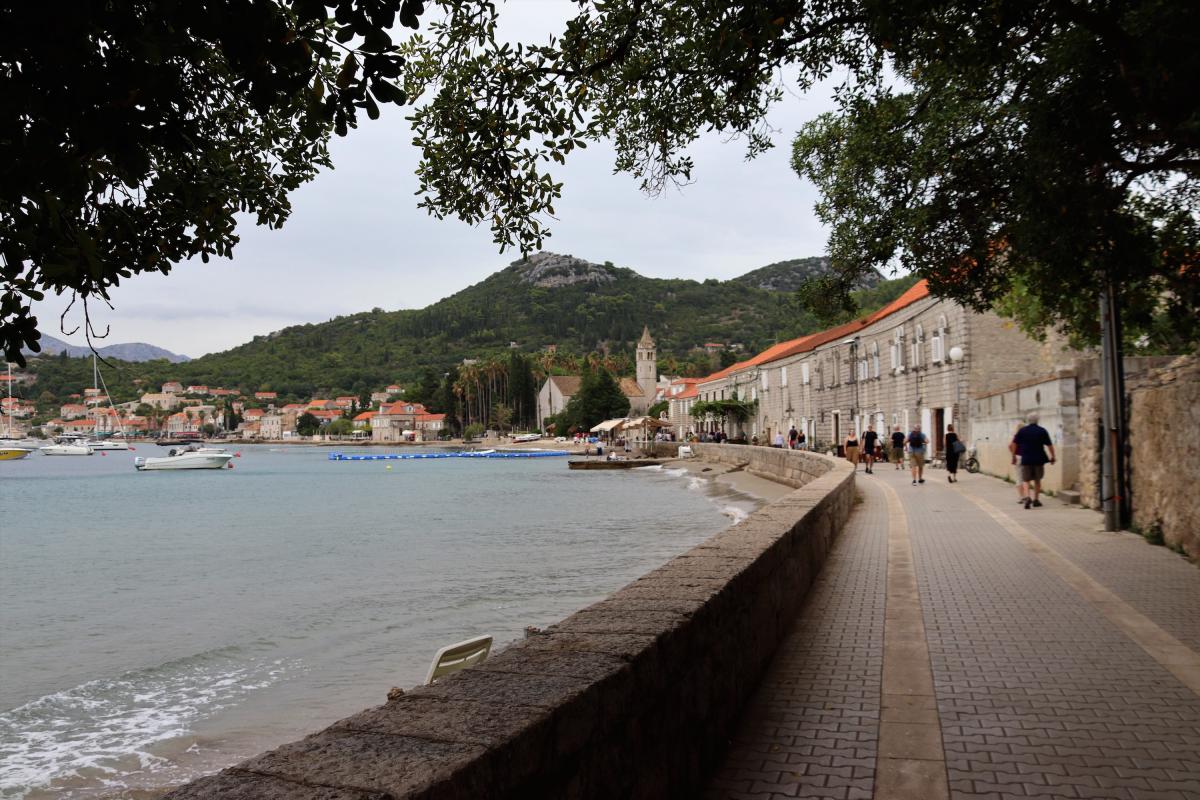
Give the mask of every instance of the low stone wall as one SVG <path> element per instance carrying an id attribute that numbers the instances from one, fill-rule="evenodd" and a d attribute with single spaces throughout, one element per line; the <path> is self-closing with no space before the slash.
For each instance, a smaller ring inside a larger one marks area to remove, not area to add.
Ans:
<path id="1" fill-rule="evenodd" d="M 300 800 L 383 800 L 387 798 L 661 798 L 698 796 L 726 745 L 736 719 L 795 616 L 854 503 L 854 477 L 848 463 L 805 452 L 730 445 L 700 445 L 693 448 L 702 459 L 743 465 L 757 474 L 808 483 L 613 594 L 541 633 L 516 643 L 482 664 L 343 720 L 322 731 L 171 792 L 173 800 L 292 798 Z"/>

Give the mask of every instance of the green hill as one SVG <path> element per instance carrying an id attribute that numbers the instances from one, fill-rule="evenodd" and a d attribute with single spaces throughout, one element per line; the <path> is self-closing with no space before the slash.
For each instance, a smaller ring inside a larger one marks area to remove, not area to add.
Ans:
<path id="1" fill-rule="evenodd" d="M 106 370 L 108 385 L 118 403 L 168 380 L 253 391 L 269 389 L 290 397 L 307 397 L 320 392 L 361 394 L 394 382 L 409 382 L 431 370 L 439 374 L 467 358 L 487 357 L 514 349 L 527 353 L 542 352 L 551 344 L 561 353 L 605 352 L 617 356 L 630 353 L 645 324 L 650 327 L 667 370 L 703 375 L 713 364 L 699 348 L 710 341 L 738 347 L 747 353 L 821 327 L 813 317 L 799 310 L 792 292 L 760 288 L 741 278 L 728 281 L 648 278 L 628 269 L 546 252 L 514 263 L 482 281 L 425 308 L 390 312 L 376 309 L 319 323 L 295 326 L 256 338 L 238 347 L 181 364 L 153 361 L 136 364 L 113 362 L 120 374 Z M 40 374 L 37 389 L 58 396 L 79 390 L 85 370 L 70 358 L 33 359 L 29 367 Z M 808 259 L 792 262 L 809 271 Z"/>

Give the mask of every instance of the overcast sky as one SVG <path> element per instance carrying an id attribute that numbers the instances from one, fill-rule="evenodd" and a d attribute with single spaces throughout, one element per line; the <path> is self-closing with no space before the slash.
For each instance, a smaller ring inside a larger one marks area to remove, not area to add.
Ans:
<path id="1" fill-rule="evenodd" d="M 499 253 L 487 227 L 472 228 L 452 218 L 438 222 L 416 208 L 414 169 L 418 160 L 403 110 L 393 107 L 375 122 L 363 118 L 359 129 L 330 145 L 335 167 L 293 194 L 294 214 L 281 230 L 272 231 L 245 223 L 233 259 L 179 264 L 169 276 L 139 275 L 113 291 L 114 311 L 102 308 L 93 316 L 112 329 L 104 344 L 143 341 L 194 357 L 236 346 L 259 334 L 377 307 L 389 310 L 423 307 L 479 281 L 519 257 L 514 251 Z M 727 279 L 778 260 L 823 254 L 827 235 L 812 212 L 816 191 L 792 172 L 788 163 L 791 138 L 803 122 L 832 107 L 827 90 L 800 97 L 790 93 L 771 115 L 777 147 L 746 163 L 744 143 L 709 136 L 691 150 L 696 166 L 693 185 L 655 197 L 641 195 L 634 178 L 612 174 L 613 150 L 599 145 L 575 151 L 554 174 L 566 184 L 545 249 L 629 268 L 647 276 Z M 501 11 L 510 37 L 543 38 L 573 5 L 569 0 L 515 0 Z M 36 307 L 43 332 L 83 345 L 82 336 L 63 336 L 57 321 L 66 299 L 52 297 Z M 68 331 L 83 315 L 68 316 Z"/>

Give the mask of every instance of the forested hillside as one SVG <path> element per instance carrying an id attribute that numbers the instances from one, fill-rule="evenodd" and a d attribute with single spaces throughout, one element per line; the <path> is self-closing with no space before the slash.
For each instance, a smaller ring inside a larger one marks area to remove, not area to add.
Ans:
<path id="1" fill-rule="evenodd" d="M 619 364 L 647 324 L 656 340 L 664 371 L 700 375 L 713 367 L 712 357 L 699 348 L 711 341 L 753 352 L 777 341 L 817 329 L 818 322 L 800 310 L 792 293 L 759 288 L 742 281 L 655 279 L 609 264 L 595 264 L 571 257 L 542 253 L 503 269 L 483 281 L 423 309 L 386 312 L 379 308 L 317 324 L 296 326 L 262 336 L 234 349 L 178 364 L 156 361 L 135 364 L 112 362 L 118 373 L 105 369 L 109 386 L 118 401 L 133 393 L 135 379 L 148 389 L 168 380 L 253 391 L 272 390 L 287 396 L 308 396 L 325 391 L 361 394 L 393 382 L 408 383 L 431 371 L 439 375 L 465 358 L 487 357 L 514 349 L 528 353 L 542 352 L 553 344 L 560 354 L 609 353 Z M 57 358 L 31 360 L 31 368 L 39 373 L 38 389 L 58 393 L 83 373 L 70 361 Z M 871 294 L 886 294 L 887 282 Z"/>

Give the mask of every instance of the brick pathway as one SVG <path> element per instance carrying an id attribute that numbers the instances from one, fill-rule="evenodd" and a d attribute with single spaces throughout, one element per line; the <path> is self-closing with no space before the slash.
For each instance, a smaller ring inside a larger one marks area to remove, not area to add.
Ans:
<path id="1" fill-rule="evenodd" d="M 907 523 L 951 798 L 999 799 L 1034 797 L 1186 800 L 1200 797 L 1200 695 L 1192 678 L 1200 636 L 1200 570 L 1164 548 L 1149 546 L 1134 535 L 1099 533 L 1099 515 L 1048 500 L 1044 508 L 1027 511 L 1017 505 L 1014 487 L 994 479 L 966 475 L 958 485 L 946 484 L 944 470 L 929 471 L 927 484 L 911 487 L 906 474 L 881 468 L 874 476 L 858 476 L 863 498 L 805 608 L 753 701 L 708 798 L 855 797 L 926 797 L 920 786 L 877 781 L 884 621 L 887 598 L 888 493 L 897 494 Z"/>

